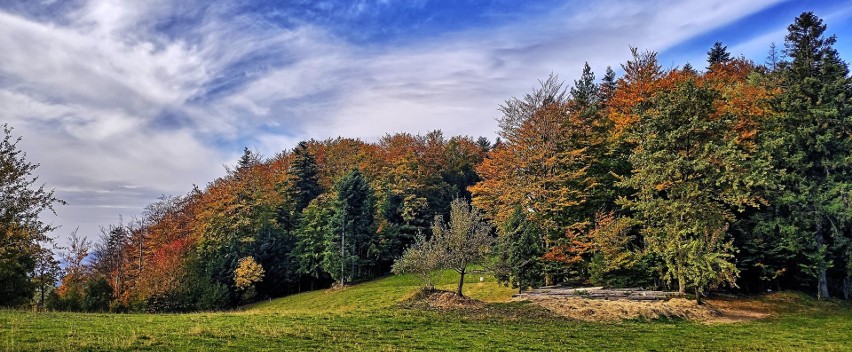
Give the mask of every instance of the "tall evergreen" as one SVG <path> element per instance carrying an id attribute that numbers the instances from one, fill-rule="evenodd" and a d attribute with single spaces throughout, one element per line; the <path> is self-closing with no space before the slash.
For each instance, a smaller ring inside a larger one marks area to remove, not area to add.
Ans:
<path id="1" fill-rule="evenodd" d="M 607 66 L 604 77 L 601 80 L 600 86 L 598 91 L 599 95 L 599 100 L 606 102 L 612 97 L 615 92 L 616 86 L 616 74 L 611 66 Z"/>
<path id="2" fill-rule="evenodd" d="M 782 170 L 781 189 L 774 197 L 776 219 L 782 223 L 777 227 L 786 234 L 788 241 L 797 245 L 799 269 L 816 279 L 817 293 L 820 298 L 829 298 L 829 271 L 833 266 L 842 267 L 849 262 L 848 240 L 852 222 L 852 208 L 848 204 L 848 195 L 852 193 L 852 149 L 852 112 L 849 100 L 852 95 L 847 65 L 840 59 L 834 47 L 836 37 L 824 35 L 827 28 L 823 21 L 810 12 L 804 12 L 788 28 L 784 52 L 792 61 L 784 65 L 782 75 L 785 87 L 778 108 L 783 112 L 774 129 L 781 147 L 777 167 Z M 841 274 L 848 287 L 849 270 L 847 265 Z"/>
<path id="3" fill-rule="evenodd" d="M 335 188 L 337 195 L 332 229 L 327 234 L 325 257 L 323 263 L 323 268 L 338 282 L 345 283 L 375 275 L 374 269 L 369 260 L 371 256 L 377 256 L 375 243 L 374 194 L 369 184 L 361 172 L 356 168 L 336 183 Z"/>
<path id="4" fill-rule="evenodd" d="M 707 70 L 712 70 L 715 65 L 727 63 L 727 62 L 731 61 L 730 53 L 727 50 L 727 46 L 722 45 L 722 42 L 716 41 L 713 46 L 707 53 L 708 57 L 707 59 L 708 65 Z"/>
<path id="5" fill-rule="evenodd" d="M 574 81 L 574 86 L 570 88 L 571 101 L 580 109 L 584 109 L 594 105 L 597 101 L 599 97 L 599 88 L 595 81 L 595 76 L 587 61 L 584 65 L 580 79 Z"/>
<path id="6" fill-rule="evenodd" d="M 318 180 L 318 170 L 315 158 L 308 148 L 308 143 L 302 140 L 293 151 L 293 159 L 287 173 L 287 184 L 286 193 L 293 206 L 296 213 L 301 212 L 315 198 L 323 192 Z"/>

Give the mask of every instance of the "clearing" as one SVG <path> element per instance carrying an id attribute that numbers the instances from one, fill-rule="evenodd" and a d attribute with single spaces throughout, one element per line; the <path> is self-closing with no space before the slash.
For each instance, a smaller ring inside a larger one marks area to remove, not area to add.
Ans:
<path id="1" fill-rule="evenodd" d="M 460 310 L 451 300 L 446 307 L 424 307 L 409 303 L 418 290 L 418 280 L 411 276 L 393 276 L 338 290 L 320 290 L 255 304 L 238 311 L 183 314 L 127 314 L 35 313 L 14 310 L 0 311 L 0 350 L 235 350 L 539 350 L 783 350 L 852 350 L 852 305 L 838 301 L 820 302 L 798 293 L 780 293 L 749 299 L 735 298 L 711 300 L 710 305 L 720 312 L 716 324 L 675 318 L 619 320 L 594 322 L 562 316 L 542 304 L 512 301 L 513 290 L 498 285 L 489 279 L 479 283 L 479 277 L 471 277 L 464 287 L 467 295 L 483 303 L 463 304 Z M 439 289 L 453 289 L 457 276 L 448 270 L 438 279 Z M 445 302 L 447 298 L 437 297 L 434 301 Z"/>

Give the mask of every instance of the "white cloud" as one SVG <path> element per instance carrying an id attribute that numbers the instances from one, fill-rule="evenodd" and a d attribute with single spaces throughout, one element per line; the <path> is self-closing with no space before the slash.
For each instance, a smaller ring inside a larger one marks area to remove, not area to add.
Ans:
<path id="1" fill-rule="evenodd" d="M 42 179 L 73 203 L 60 211 L 59 221 L 69 230 L 80 224 L 82 233 L 95 234 L 96 226 L 121 212 L 131 216 L 159 193 L 184 193 L 192 183 L 203 183 L 223 173 L 221 163 L 232 161 L 239 150 L 221 151 L 219 145 L 249 145 L 268 155 L 292 146 L 299 139 L 344 136 L 374 139 L 387 132 L 443 130 L 446 135 L 464 134 L 494 136 L 497 105 L 510 96 L 525 93 L 550 72 L 563 73 L 569 79 L 578 74 L 585 60 L 600 72 L 608 65 L 614 66 L 628 58 L 628 44 L 659 51 L 771 5 L 778 1 L 664 1 L 646 2 L 606 1 L 587 4 L 572 2 L 541 16 L 497 27 L 465 30 L 404 43 L 364 46 L 348 43 L 324 28 L 298 21 L 300 25 L 284 28 L 249 14 L 235 14 L 230 6 L 200 2 L 90 0 L 58 21 L 45 22 L 0 11 L 0 106 L 4 106 L 3 119 L 16 127 L 32 160 L 41 163 Z M 154 29 L 168 17 L 189 14 L 197 16 L 197 23 L 169 36 Z M 353 6 L 349 15 L 395 5 L 381 4 L 377 7 Z"/>

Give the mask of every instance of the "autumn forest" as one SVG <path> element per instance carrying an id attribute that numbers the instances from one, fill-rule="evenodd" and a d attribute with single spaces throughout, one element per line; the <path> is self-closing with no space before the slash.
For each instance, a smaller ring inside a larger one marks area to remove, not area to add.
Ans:
<path id="1" fill-rule="evenodd" d="M 395 273 L 423 274 L 425 286 L 436 269 L 456 269 L 462 276 L 458 294 L 469 264 L 519 292 L 546 285 L 637 287 L 681 292 L 698 299 L 716 292 L 752 294 L 795 289 L 820 299 L 851 299 L 852 276 L 852 81 L 824 21 L 807 11 L 790 23 L 783 46 L 770 45 L 765 63 L 732 56 L 722 42 L 708 48 L 706 64 L 663 68 L 654 52 L 630 47 L 632 59 L 596 78 L 591 66 L 575 68 L 581 78 L 565 83 L 555 75 L 541 79 L 539 86 L 523 96 L 509 98 L 499 108 L 499 138 L 447 136 L 438 130 L 424 134 L 393 133 L 371 142 L 343 137 L 303 141 L 274 155 L 263 155 L 246 148 L 237 164 L 229 167 L 226 175 L 178 196 L 163 196 L 146 207 L 143 215 L 104 226 L 100 234 L 72 234 L 70 244 L 57 249 L 46 234 L 55 228 L 39 220 L 40 212 L 62 211 L 62 200 L 34 179 L 39 170 L 17 147 L 14 126 L 7 125 L 0 149 L 0 244 L 0 306 L 34 306 L 50 310 L 130 312 L 182 312 L 227 309 L 253 302 L 324 288 L 350 285 Z M 472 236 L 453 243 L 452 232 L 464 225 Z M 440 246 L 444 256 L 429 257 Z"/>

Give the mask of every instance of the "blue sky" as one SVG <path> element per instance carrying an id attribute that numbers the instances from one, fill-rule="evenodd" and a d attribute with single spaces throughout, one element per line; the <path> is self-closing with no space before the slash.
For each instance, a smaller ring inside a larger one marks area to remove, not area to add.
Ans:
<path id="1" fill-rule="evenodd" d="M 509 0 L 475 1 L 384 0 L 368 1 L 182 1 L 58 0 L 0 1 L 0 121 L 9 122 L 24 139 L 21 145 L 32 161 L 40 163 L 39 178 L 70 203 L 46 219 L 64 227 L 57 234 L 63 236 L 78 226 L 82 235 L 95 237 L 99 226 L 139 214 L 144 206 L 161 194 L 177 195 L 224 174 L 223 165 L 233 164 L 244 145 L 270 156 L 307 138 L 356 137 L 371 141 L 389 132 L 425 132 L 440 128 L 448 135 L 495 136 L 498 105 L 507 98 L 526 93 L 551 72 L 570 82 L 577 77 L 585 60 L 599 73 L 627 60 L 630 45 L 657 52 L 664 68 L 690 63 L 703 68 L 706 50 L 719 39 L 734 53 L 762 63 L 772 41 L 782 48 L 786 27 L 801 11 L 815 11 L 838 37 L 837 47 L 847 62 L 852 54 L 852 1 L 713 1 L 521 1 Z"/>

